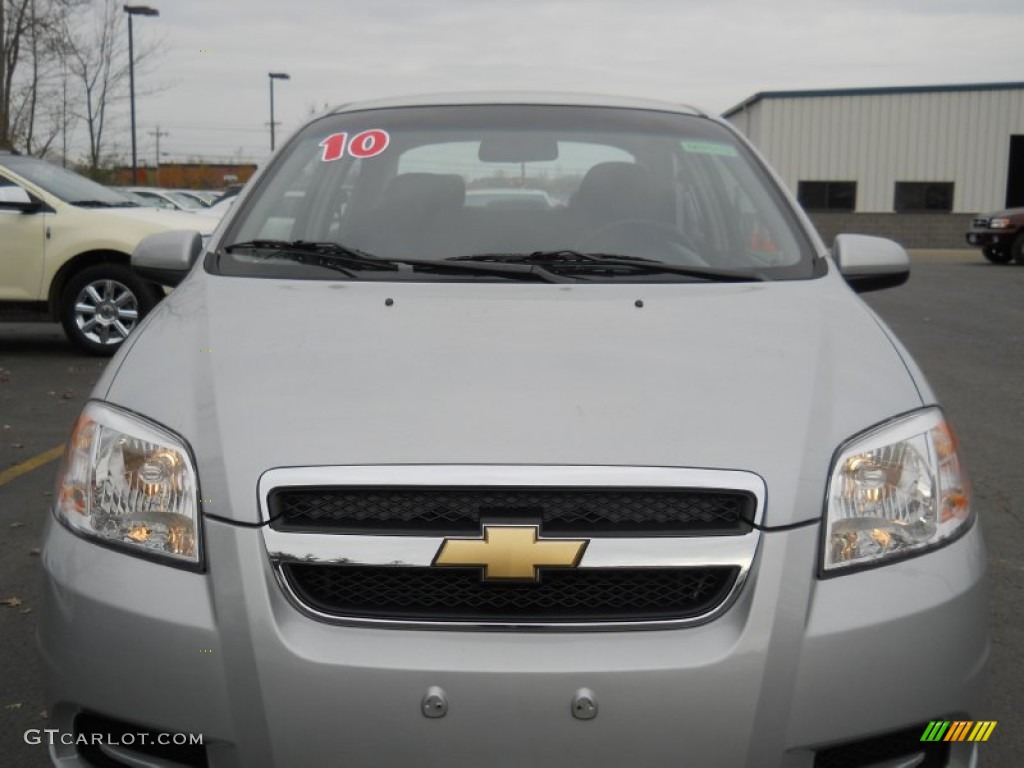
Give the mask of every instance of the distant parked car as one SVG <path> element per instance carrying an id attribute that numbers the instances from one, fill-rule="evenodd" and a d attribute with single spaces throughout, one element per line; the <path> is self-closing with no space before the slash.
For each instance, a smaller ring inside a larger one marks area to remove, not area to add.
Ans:
<path id="1" fill-rule="evenodd" d="M 127 187 L 125 189 L 143 197 L 159 199 L 170 203 L 175 209 L 193 212 L 201 209 L 205 206 L 197 197 L 174 190 L 149 187 Z"/>
<path id="2" fill-rule="evenodd" d="M 235 197 L 230 197 L 216 201 L 211 205 L 195 212 L 198 215 L 220 218 L 225 214 L 235 201 Z"/>
<path id="3" fill-rule="evenodd" d="M 141 195 L 126 188 L 122 187 L 110 187 L 115 191 L 130 201 L 142 206 L 152 208 L 159 208 L 173 210 L 177 210 L 177 207 L 171 202 L 160 197 L 154 196 Z"/>
<path id="4" fill-rule="evenodd" d="M 220 195 L 214 200 L 214 204 L 237 196 L 240 192 L 244 185 L 240 183 L 234 183 L 229 185 L 228 185 L 226 189 L 222 191 Z"/>
<path id="5" fill-rule="evenodd" d="M 166 190 L 177 195 L 183 195 L 196 200 L 204 207 L 209 207 L 220 195 L 220 191 L 210 190 L 186 189 Z"/>
<path id="6" fill-rule="evenodd" d="M 472 208 L 539 210 L 545 210 L 555 207 L 555 202 L 546 191 L 538 189 L 504 188 L 487 188 L 481 189 L 467 190 L 465 196 L 465 206 Z"/>
<path id="7" fill-rule="evenodd" d="M 972 219 L 970 230 L 966 234 L 967 244 L 981 248 L 984 255 L 991 263 L 1006 264 L 1013 261 L 1024 266 L 1024 208 L 1012 208 L 989 214 L 978 216 Z"/>
<path id="8" fill-rule="evenodd" d="M 0 151 L 0 318 L 7 320 L 59 319 L 71 341 L 88 353 L 112 355 L 133 329 L 164 294 L 158 286 L 140 278 L 129 269 L 129 257 L 137 243 L 147 235 L 167 230 L 186 229 L 209 233 L 217 222 L 190 214 L 143 207 L 116 191 L 37 158 Z"/>

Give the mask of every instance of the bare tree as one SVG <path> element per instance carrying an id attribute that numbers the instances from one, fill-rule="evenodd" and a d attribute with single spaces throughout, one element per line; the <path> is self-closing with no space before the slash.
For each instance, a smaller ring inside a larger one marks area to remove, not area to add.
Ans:
<path id="1" fill-rule="evenodd" d="M 47 3 L 43 0 L 29 0 L 29 22 L 25 32 L 24 59 L 24 75 L 12 83 L 10 92 L 13 98 L 12 108 L 9 114 L 9 133 L 12 144 L 31 154 L 44 154 L 61 130 L 61 122 L 53 107 L 56 95 L 61 86 L 62 71 L 58 61 L 63 44 L 54 30 L 66 7 L 56 2 Z"/>
<path id="2" fill-rule="evenodd" d="M 0 148 L 13 148 L 10 129 L 13 82 L 22 56 L 22 48 L 30 21 L 30 12 L 31 0 L 0 0 Z"/>
<path id="3" fill-rule="evenodd" d="M 128 78 L 127 44 L 123 16 L 118 5 L 110 0 L 104 0 L 102 12 L 93 18 L 92 24 L 85 23 L 68 33 L 69 50 L 68 54 L 69 69 L 81 90 L 82 102 L 79 117 L 84 121 L 88 136 L 88 162 L 92 170 L 99 168 L 103 159 L 104 137 L 109 112 L 115 101 L 122 97 L 122 83 Z"/>
<path id="4" fill-rule="evenodd" d="M 67 147 L 70 131 L 74 128 L 76 107 L 79 101 L 78 92 L 71 80 L 68 64 L 69 48 L 63 21 L 59 19 L 45 29 L 45 55 L 40 62 L 40 72 L 35 89 L 35 96 L 32 100 L 32 116 L 24 140 L 26 151 L 41 156 L 47 155 L 59 135 L 63 140 L 60 154 L 66 165 L 68 151 Z"/>
<path id="5" fill-rule="evenodd" d="M 130 62 L 125 17 L 120 4 L 114 0 L 91 0 L 90 7 L 91 23 L 81 19 L 74 28 L 68 28 L 66 35 L 68 47 L 68 68 L 78 87 L 80 100 L 76 115 L 85 125 L 88 138 L 88 165 L 93 172 L 105 163 L 108 131 L 118 103 L 127 99 Z M 136 80 L 145 63 L 159 48 L 159 43 L 141 44 L 137 41 L 135 47 Z M 145 93 L 151 93 L 156 89 L 147 89 Z"/>
<path id="6" fill-rule="evenodd" d="M 18 146 L 30 153 L 44 153 L 68 123 L 56 107 L 67 102 L 67 70 L 62 64 L 67 47 L 65 37 L 67 16 L 89 0 L 0 0 L 0 147 L 12 148 Z"/>
<path id="7" fill-rule="evenodd" d="M 88 167 L 94 171 L 105 164 L 113 117 L 121 117 L 117 105 L 127 99 L 129 66 L 126 21 L 118 0 L 0 0 L 0 148 L 18 148 L 30 154 L 44 155 L 51 151 L 58 136 L 63 136 L 63 154 L 66 163 L 68 135 L 78 120 L 85 126 L 88 142 Z M 160 42 L 136 44 L 135 63 L 137 73 L 160 47 Z M 147 94 L 159 89 L 149 88 Z"/>

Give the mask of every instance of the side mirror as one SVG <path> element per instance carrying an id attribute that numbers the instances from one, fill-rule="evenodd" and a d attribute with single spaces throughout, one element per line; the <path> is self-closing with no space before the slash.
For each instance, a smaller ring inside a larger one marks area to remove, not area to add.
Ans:
<path id="1" fill-rule="evenodd" d="M 5 186 L 0 186 L 0 209 L 10 209 L 17 210 L 27 213 L 32 213 L 39 210 L 42 206 L 41 202 L 32 198 L 26 190 L 19 186 L 15 185 L 9 185 Z"/>
<path id="2" fill-rule="evenodd" d="M 174 286 L 181 282 L 195 263 L 203 249 L 203 239 L 200 233 L 190 230 L 173 230 L 150 235 L 142 239 L 135 248 L 131 257 L 131 267 L 140 277 L 168 286 Z"/>
<path id="3" fill-rule="evenodd" d="M 906 282 L 909 277 L 910 267 L 909 256 L 902 246 L 891 240 L 870 236 L 850 234 L 840 234 L 836 238 L 831 252 L 840 272 L 847 282 L 856 292 L 860 293 L 898 286 Z"/>

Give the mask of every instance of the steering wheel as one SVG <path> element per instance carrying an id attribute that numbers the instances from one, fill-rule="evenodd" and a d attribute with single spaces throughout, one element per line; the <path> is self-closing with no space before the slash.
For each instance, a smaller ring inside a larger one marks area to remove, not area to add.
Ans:
<path id="1" fill-rule="evenodd" d="M 584 252 L 602 252 L 636 256 L 692 266 L 709 266 L 707 261 L 702 258 L 692 240 L 673 226 L 659 221 L 640 219 L 623 219 L 600 227 L 586 235 L 576 250 Z"/>

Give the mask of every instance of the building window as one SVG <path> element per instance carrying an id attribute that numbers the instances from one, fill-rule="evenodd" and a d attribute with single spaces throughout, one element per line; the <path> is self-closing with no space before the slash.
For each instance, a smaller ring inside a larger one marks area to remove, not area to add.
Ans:
<path id="1" fill-rule="evenodd" d="M 855 211 L 856 197 L 856 181 L 799 181 L 797 195 L 801 206 L 807 211 Z"/>
<path id="2" fill-rule="evenodd" d="M 896 212 L 951 212 L 953 208 L 954 182 L 895 182 L 895 201 L 894 206 Z"/>

